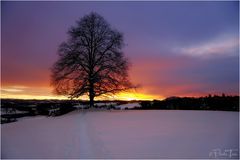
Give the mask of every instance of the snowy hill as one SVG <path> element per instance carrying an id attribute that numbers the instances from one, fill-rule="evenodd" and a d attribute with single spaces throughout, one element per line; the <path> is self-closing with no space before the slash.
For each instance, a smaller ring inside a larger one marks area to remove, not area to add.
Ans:
<path id="1" fill-rule="evenodd" d="M 74 111 L 65 115 L 57 117 L 46 117 L 42 116 L 20 120 L 18 122 L 1 125 L 2 133 L 2 140 L 1 153 L 2 158 L 38 158 L 42 159 L 47 158 L 127 158 L 209 158 L 218 148 L 221 152 L 227 149 L 234 149 L 235 155 L 238 148 L 238 119 L 239 113 L 235 112 L 207 111 L 161 111 L 156 111 L 86 111 Z"/>

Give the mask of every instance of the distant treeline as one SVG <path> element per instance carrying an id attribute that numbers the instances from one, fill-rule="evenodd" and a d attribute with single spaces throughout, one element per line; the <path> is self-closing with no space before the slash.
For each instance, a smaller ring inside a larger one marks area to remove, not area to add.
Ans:
<path id="1" fill-rule="evenodd" d="M 204 97 L 197 98 L 189 97 L 182 97 L 184 98 L 177 97 L 173 97 L 165 99 L 166 100 L 142 101 L 140 102 L 141 106 L 140 108 L 132 108 L 135 109 L 147 110 L 151 109 L 156 110 L 162 109 L 167 110 L 210 110 L 229 111 L 239 111 L 239 96 L 225 96 L 224 94 L 220 96 L 216 95 L 213 96 L 211 95 Z"/>
<path id="2" fill-rule="evenodd" d="M 190 110 L 208 110 L 231 111 L 239 111 L 239 96 L 229 96 L 222 94 L 221 96 L 217 95 L 210 95 L 203 97 L 193 98 L 195 97 L 171 97 L 164 100 L 143 101 L 135 100 L 131 101 L 131 103 L 136 102 L 134 103 L 138 103 L 142 106 L 133 108 L 135 110 Z M 52 108 L 61 108 L 61 111 L 66 112 L 73 110 L 73 106 L 77 104 L 88 105 L 89 101 L 77 100 L 30 100 L 8 99 L 1 99 L 1 108 L 11 108 L 13 107 L 19 110 L 27 111 L 27 110 L 31 113 L 38 111 L 38 113 L 47 114 L 48 110 Z M 111 101 L 101 101 L 95 101 L 97 108 L 97 103 L 105 103 L 114 102 L 118 105 L 129 103 L 129 101 L 123 101 L 119 100 Z"/>

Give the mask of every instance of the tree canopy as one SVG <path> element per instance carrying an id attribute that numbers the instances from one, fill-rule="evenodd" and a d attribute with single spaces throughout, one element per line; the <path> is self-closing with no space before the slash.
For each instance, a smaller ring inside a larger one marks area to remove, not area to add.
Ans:
<path id="1" fill-rule="evenodd" d="M 76 24 L 76 26 L 71 27 L 68 32 L 69 38 L 59 46 L 58 54 L 59 58 L 52 67 L 51 83 L 54 87 L 54 91 L 56 94 L 68 96 L 70 98 L 77 98 L 83 95 L 88 95 L 90 100 L 90 105 L 94 106 L 94 97 L 103 95 L 114 94 L 128 89 L 133 88 L 128 76 L 129 62 L 122 51 L 122 47 L 124 46 L 123 39 L 123 34 L 112 28 L 108 22 L 103 17 L 96 13 L 93 12 L 81 18 Z"/>

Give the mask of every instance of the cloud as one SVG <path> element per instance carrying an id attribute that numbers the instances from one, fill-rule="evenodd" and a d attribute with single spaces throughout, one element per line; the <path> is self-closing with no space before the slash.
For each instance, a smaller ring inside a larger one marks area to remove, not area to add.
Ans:
<path id="1" fill-rule="evenodd" d="M 2 88 L 1 91 L 5 92 L 3 91 L 8 92 L 22 92 L 24 90 L 12 88 Z"/>
<path id="2" fill-rule="evenodd" d="M 5 93 L 3 92 L 14 93 L 18 93 L 25 92 L 23 91 L 29 87 L 23 86 L 5 86 L 7 87 L 3 87 L 1 88 L 1 92 Z"/>
<path id="3" fill-rule="evenodd" d="M 193 56 L 189 56 L 176 54 L 169 54 L 168 57 L 165 53 L 165 55 L 156 57 L 138 57 L 132 60 L 133 64 L 130 70 L 130 77 L 133 83 L 141 85 L 140 93 L 149 94 L 155 96 L 167 97 L 172 96 L 202 96 L 210 94 L 219 94 L 223 93 L 230 94 L 238 94 L 238 77 L 239 73 L 238 64 L 238 59 L 234 56 L 229 56 L 222 58 L 210 58 L 206 59 L 202 58 L 197 58 Z"/>
<path id="4" fill-rule="evenodd" d="M 1 98 L 9 98 L 26 99 L 66 99 L 66 97 L 60 96 L 56 96 L 51 93 L 51 91 L 52 89 L 48 87 L 43 87 L 33 86 L 35 87 L 30 86 L 14 85 L 9 85 L 7 86 L 3 86 L 1 89 Z"/>
<path id="5" fill-rule="evenodd" d="M 224 35 L 208 41 L 197 44 L 192 46 L 186 47 L 177 48 L 175 51 L 176 53 L 176 50 L 182 54 L 190 56 L 206 58 L 211 58 L 215 56 L 231 56 L 238 55 L 239 44 L 239 40 L 237 36 L 234 36 Z"/>

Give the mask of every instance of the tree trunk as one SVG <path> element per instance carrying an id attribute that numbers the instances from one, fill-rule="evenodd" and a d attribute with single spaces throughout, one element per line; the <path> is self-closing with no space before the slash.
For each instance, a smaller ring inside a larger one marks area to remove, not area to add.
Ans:
<path id="1" fill-rule="evenodd" d="M 94 106 L 94 98 L 93 94 L 90 94 L 89 98 L 90 100 L 90 108 L 93 108 Z"/>
<path id="2" fill-rule="evenodd" d="M 94 106 L 94 96 L 95 98 L 94 92 L 94 88 L 93 84 L 90 84 L 89 93 L 90 107 L 91 108 L 95 107 Z"/>

